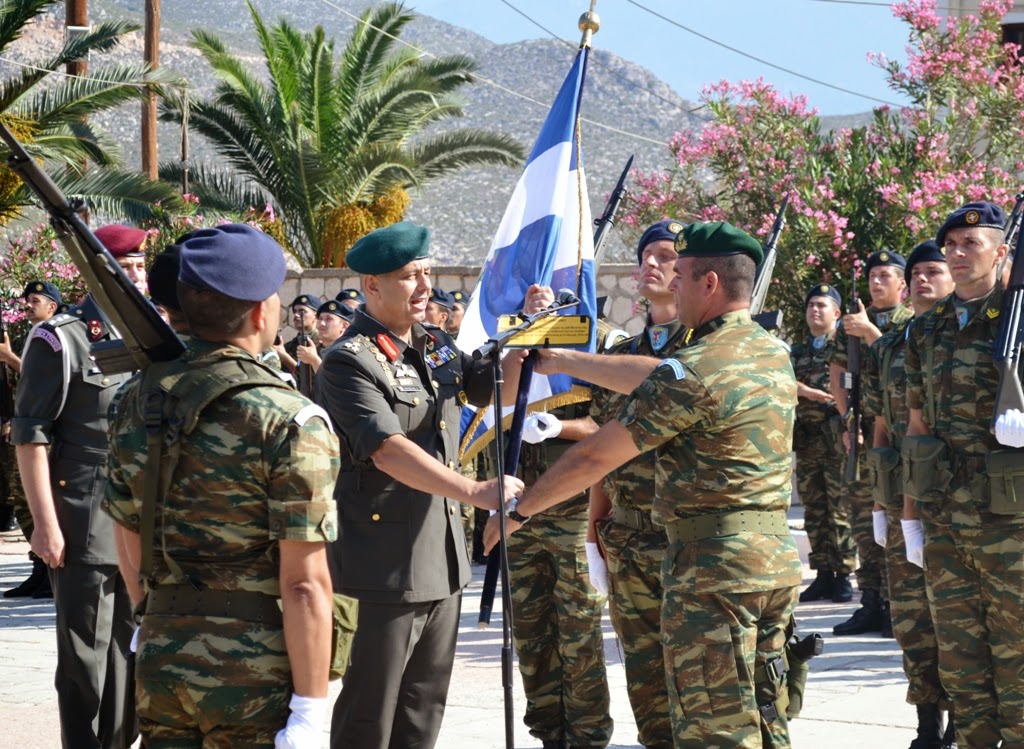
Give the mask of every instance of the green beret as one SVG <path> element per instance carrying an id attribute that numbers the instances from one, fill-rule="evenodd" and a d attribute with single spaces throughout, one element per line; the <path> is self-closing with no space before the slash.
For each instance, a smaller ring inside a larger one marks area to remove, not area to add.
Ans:
<path id="1" fill-rule="evenodd" d="M 412 261 L 428 257 L 428 252 L 431 233 L 429 229 L 408 221 L 404 221 L 374 231 L 359 239 L 345 256 L 345 264 L 357 273 L 375 275 L 387 273 L 400 268 Z"/>
<path id="2" fill-rule="evenodd" d="M 675 248 L 681 257 L 715 257 L 739 254 L 748 254 L 758 266 L 763 262 L 763 249 L 757 241 L 743 230 L 727 222 L 718 221 L 706 223 L 696 222 L 688 225 L 675 237 Z"/>

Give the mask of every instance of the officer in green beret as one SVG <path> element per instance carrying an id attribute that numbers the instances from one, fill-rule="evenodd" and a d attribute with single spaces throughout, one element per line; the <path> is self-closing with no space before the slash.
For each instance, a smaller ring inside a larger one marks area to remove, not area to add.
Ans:
<path id="1" fill-rule="evenodd" d="M 786 347 L 750 319 L 749 304 L 757 267 L 764 257 L 760 245 L 745 232 L 725 222 L 691 223 L 677 236 L 674 290 L 681 325 L 688 327 L 688 344 L 666 358 L 598 355 L 554 349 L 541 351 L 537 369 L 543 373 L 566 372 L 628 395 L 617 418 L 569 450 L 521 499 L 510 502 L 510 511 L 527 518 L 581 491 L 640 454 L 655 450 L 657 468 L 652 520 L 666 529 L 668 540 L 662 571 L 663 598 L 661 623 L 672 726 L 676 749 L 703 749 L 710 746 L 761 746 L 789 747 L 783 660 L 784 632 L 796 604 L 802 566 L 785 516 L 791 501 L 791 443 L 798 389 Z M 490 521 L 487 534 L 488 545 L 498 542 L 497 521 Z M 508 528 L 514 532 L 522 523 L 510 518 Z"/>
<path id="2" fill-rule="evenodd" d="M 374 231 L 359 240 L 346 255 L 346 264 L 360 275 L 366 301 L 343 336 L 322 353 L 323 362 L 316 378 L 316 399 L 329 413 L 341 440 L 341 469 L 334 494 L 341 509 L 339 539 L 331 550 L 335 591 L 359 599 L 359 614 L 350 667 L 334 709 L 331 733 L 331 749 L 386 749 L 397 746 L 434 747 L 441 723 L 453 664 L 462 590 L 471 578 L 458 501 L 486 509 L 498 508 L 498 479 L 478 483 L 458 472 L 459 408 L 466 402 L 485 407 L 490 401 L 493 383 L 488 363 L 473 361 L 442 328 L 423 323 L 431 289 L 428 229 L 406 221 Z M 506 392 L 515 397 L 520 358 L 507 356 Z M 531 294 L 524 305 L 531 314 L 550 304 L 552 295 Z M 502 479 L 509 497 L 522 491 L 522 481 L 508 475 Z"/>

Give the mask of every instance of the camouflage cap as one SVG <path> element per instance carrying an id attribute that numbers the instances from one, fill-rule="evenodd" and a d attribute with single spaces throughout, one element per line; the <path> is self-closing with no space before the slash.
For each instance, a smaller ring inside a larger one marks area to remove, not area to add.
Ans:
<path id="1" fill-rule="evenodd" d="M 415 260 L 428 258 L 431 233 L 429 229 L 408 221 L 404 221 L 373 231 L 359 239 L 345 255 L 345 264 L 354 271 L 360 274 L 378 275 L 396 270 Z"/>
<path id="2" fill-rule="evenodd" d="M 35 294 L 47 297 L 55 302 L 59 305 L 63 302 L 59 289 L 53 284 L 49 282 L 37 280 L 28 282 L 22 294 L 22 298 L 26 298 L 31 294 Z"/>
<path id="3" fill-rule="evenodd" d="M 718 221 L 709 223 L 695 222 L 688 225 L 675 237 L 675 248 L 681 257 L 714 257 L 745 254 L 752 258 L 758 267 L 763 261 L 764 257 L 762 246 L 745 231 L 727 222 Z"/>
<path id="4" fill-rule="evenodd" d="M 904 272 L 905 280 L 909 283 L 912 269 L 915 264 L 928 261 L 946 262 L 945 249 L 933 240 L 926 240 L 915 247 L 907 259 Z"/>

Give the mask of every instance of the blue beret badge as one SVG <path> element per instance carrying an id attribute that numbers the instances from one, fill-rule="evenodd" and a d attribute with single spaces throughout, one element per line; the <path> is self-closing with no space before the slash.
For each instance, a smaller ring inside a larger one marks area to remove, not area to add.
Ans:
<path id="1" fill-rule="evenodd" d="M 966 214 L 964 218 L 965 222 L 970 225 L 977 224 L 980 219 L 980 215 L 978 211 L 974 210 L 969 210 Z"/>

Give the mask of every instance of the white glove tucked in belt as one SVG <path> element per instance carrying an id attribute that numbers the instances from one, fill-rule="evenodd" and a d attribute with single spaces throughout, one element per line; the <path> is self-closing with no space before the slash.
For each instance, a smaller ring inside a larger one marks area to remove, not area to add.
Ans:
<path id="1" fill-rule="evenodd" d="M 887 546 L 887 518 L 885 510 L 873 510 L 872 513 L 874 539 L 877 544 L 883 547 Z"/>
<path id="2" fill-rule="evenodd" d="M 592 586 L 600 593 L 606 595 L 608 594 L 608 569 L 605 561 L 601 554 L 597 543 L 591 542 L 586 542 L 585 545 L 589 569 L 589 575 Z"/>
<path id="3" fill-rule="evenodd" d="M 1011 447 L 1024 447 L 1024 413 L 1016 409 L 1010 409 L 998 417 L 995 428 L 995 435 L 998 442 L 1003 445 Z"/>
<path id="4" fill-rule="evenodd" d="M 923 524 L 921 520 L 902 520 L 901 524 L 906 545 L 906 557 L 908 561 L 918 566 L 923 568 L 923 557 L 924 535 Z"/>
<path id="5" fill-rule="evenodd" d="M 293 693 L 289 705 L 291 711 L 286 727 L 277 733 L 275 739 L 275 749 L 306 749 L 321 746 L 328 705 L 328 697 L 320 698 L 303 697 Z"/>

